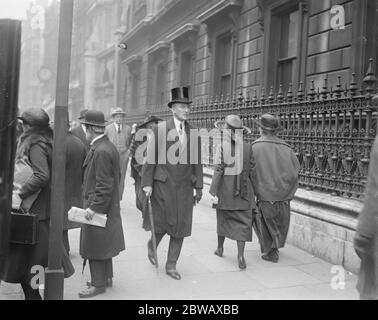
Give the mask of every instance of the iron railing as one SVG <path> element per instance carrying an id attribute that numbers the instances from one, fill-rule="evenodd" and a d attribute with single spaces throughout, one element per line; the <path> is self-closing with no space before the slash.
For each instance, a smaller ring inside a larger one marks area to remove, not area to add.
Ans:
<path id="1" fill-rule="evenodd" d="M 262 114 L 267 113 L 275 114 L 280 118 L 282 129 L 279 136 L 293 146 L 301 165 L 300 174 L 300 184 L 302 188 L 321 190 L 336 195 L 357 198 L 362 198 L 366 181 L 371 147 L 377 132 L 377 107 L 373 101 L 377 79 L 373 73 L 372 59 L 370 59 L 367 73 L 359 90 L 353 73 L 351 84 L 342 84 L 340 75 L 337 84 L 334 88 L 329 88 L 327 78 L 324 79 L 324 84 L 322 88 L 315 88 L 314 81 L 306 93 L 302 82 L 294 95 L 291 84 L 287 93 L 283 93 L 281 85 L 276 95 L 272 87 L 267 97 L 263 87 L 258 97 L 256 89 L 251 97 L 249 92 L 241 89 L 231 96 L 223 96 L 194 101 L 191 113 L 191 124 L 198 128 L 213 129 L 215 121 L 224 119 L 227 114 L 237 114 L 241 116 L 245 125 L 252 129 L 252 134 L 247 138 L 252 141 L 259 137 L 259 131 L 254 121 L 259 119 Z M 170 110 L 165 106 L 157 106 L 149 109 L 152 114 L 165 119 L 171 116 Z M 146 115 L 139 114 L 128 118 L 128 123 L 141 122 Z"/>

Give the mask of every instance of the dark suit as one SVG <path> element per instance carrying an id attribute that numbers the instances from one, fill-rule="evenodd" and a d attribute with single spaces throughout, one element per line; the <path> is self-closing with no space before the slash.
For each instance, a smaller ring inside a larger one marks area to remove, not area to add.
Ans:
<path id="1" fill-rule="evenodd" d="M 116 149 L 105 135 L 92 145 L 84 164 L 84 183 L 83 187 L 84 203 L 84 208 L 89 208 L 95 212 L 107 215 L 107 222 L 105 228 L 86 225 L 82 227 L 81 234 L 80 253 L 82 257 L 89 260 L 91 269 L 92 285 L 96 287 L 101 287 L 106 285 L 106 279 L 112 277 L 112 258 L 116 256 L 125 249 L 124 237 L 120 212 L 119 189 L 120 170 L 119 165 L 119 156 Z"/>
<path id="2" fill-rule="evenodd" d="M 200 143 L 199 139 L 190 139 L 190 127 L 187 122 L 185 129 L 187 139 L 185 144 L 182 147 L 181 153 L 177 152 L 179 163 L 173 164 L 168 161 L 169 154 L 168 150 L 175 144 L 180 143 L 177 136 L 176 141 L 167 141 L 168 131 L 178 136 L 173 119 L 159 123 L 153 130 L 155 139 L 151 139 L 148 146 L 149 150 L 155 150 L 147 155 L 147 160 L 142 169 L 142 187 L 149 186 L 153 187 L 151 202 L 154 219 L 155 228 L 158 243 L 166 233 L 171 236 L 166 269 L 175 269 L 177 260 L 180 254 L 183 238 L 191 235 L 193 210 L 193 189 L 203 189 L 203 174 L 201 162 Z M 198 161 L 196 164 L 191 160 L 191 156 Z M 167 158 L 167 162 L 157 160 Z"/>
<path id="3" fill-rule="evenodd" d="M 81 124 L 78 124 L 80 125 L 70 131 L 73 134 L 81 140 L 85 146 L 87 151 L 89 150 L 90 146 L 90 145 L 86 138 L 86 135 L 83 129 Z"/>
<path id="4" fill-rule="evenodd" d="M 131 130 L 130 126 L 126 125 L 125 124 L 121 125 L 121 130 L 119 133 L 114 122 L 106 127 L 106 131 L 105 132 L 109 139 L 115 146 L 119 152 L 120 162 L 121 177 L 119 191 L 120 189 L 120 200 L 122 200 L 124 189 L 124 185 L 125 179 L 129 158 L 129 149 L 131 142 Z"/>
<path id="5" fill-rule="evenodd" d="M 66 148 L 66 168 L 65 191 L 65 206 L 63 242 L 68 253 L 70 250 L 68 235 L 68 229 L 78 228 L 81 226 L 68 221 L 68 212 L 73 206 L 81 208 L 83 207 L 82 189 L 83 179 L 83 166 L 87 151 L 85 146 L 82 141 L 71 132 L 67 133 Z"/>

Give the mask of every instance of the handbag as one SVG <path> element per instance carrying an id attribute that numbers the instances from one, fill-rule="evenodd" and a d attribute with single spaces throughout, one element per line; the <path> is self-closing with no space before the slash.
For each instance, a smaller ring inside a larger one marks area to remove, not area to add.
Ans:
<path id="1" fill-rule="evenodd" d="M 12 210 L 11 214 L 10 225 L 10 242 L 16 244 L 35 245 L 38 241 L 38 216 L 34 214 L 26 213 L 21 210 Z"/>

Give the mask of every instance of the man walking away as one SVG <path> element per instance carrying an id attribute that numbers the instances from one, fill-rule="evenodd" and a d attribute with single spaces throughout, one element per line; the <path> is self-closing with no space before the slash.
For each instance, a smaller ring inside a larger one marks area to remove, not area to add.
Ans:
<path id="1" fill-rule="evenodd" d="M 255 141 L 252 146 L 253 153 L 256 163 L 256 180 L 254 184 L 258 207 L 259 212 L 255 217 L 254 227 L 259 239 L 264 260 L 274 262 L 278 262 L 279 258 L 279 248 L 283 248 L 285 244 L 290 224 L 290 202 L 293 198 L 298 186 L 299 162 L 296 155 L 290 146 L 284 141 L 277 137 L 277 133 L 280 128 L 278 118 L 270 114 L 265 114 L 261 116 L 261 121 L 256 122 L 260 129 L 261 137 Z"/>

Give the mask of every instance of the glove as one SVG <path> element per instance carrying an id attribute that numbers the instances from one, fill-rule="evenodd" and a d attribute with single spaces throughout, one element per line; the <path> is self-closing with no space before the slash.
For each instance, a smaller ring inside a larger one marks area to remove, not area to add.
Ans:
<path id="1" fill-rule="evenodd" d="M 149 197 L 150 197 L 152 193 L 152 187 L 150 186 L 145 186 L 144 188 L 143 186 L 143 190 L 148 198 Z"/>
<path id="2" fill-rule="evenodd" d="M 194 197 L 194 204 L 199 203 L 200 199 L 201 201 L 202 195 L 202 189 L 196 189 L 196 195 Z"/>
<path id="3" fill-rule="evenodd" d="M 213 203 L 214 204 L 218 204 L 219 200 L 217 196 L 213 196 L 212 195 L 211 200 Z"/>
<path id="4" fill-rule="evenodd" d="M 20 209 L 22 201 L 22 199 L 20 197 L 18 192 L 17 191 L 13 191 L 12 196 L 12 208 L 14 209 L 18 209 L 16 210 Z"/>

